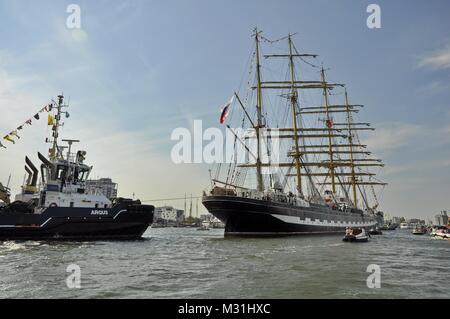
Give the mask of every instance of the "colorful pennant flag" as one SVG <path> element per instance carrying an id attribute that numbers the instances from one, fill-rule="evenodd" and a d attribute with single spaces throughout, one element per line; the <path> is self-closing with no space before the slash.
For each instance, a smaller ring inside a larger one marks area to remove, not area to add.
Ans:
<path id="1" fill-rule="evenodd" d="M 13 131 L 3 137 L 3 140 L 10 142 L 14 144 L 17 142 L 14 139 L 14 137 L 18 139 L 22 138 L 18 135 L 18 131 L 24 130 L 23 129 L 25 125 L 32 125 L 32 118 L 30 118 L 21 125 L 16 128 L 17 129 Z M 48 112 L 52 111 L 55 103 L 52 99 L 52 102 L 48 104 L 43 107 L 34 115 L 34 119 L 38 120 L 41 118 L 40 117 L 39 113 Z M 55 120 L 54 116 L 50 115 L 48 117 L 48 124 L 50 125 L 54 125 Z M 2 148 L 6 148 L 0 141 L 0 149 Z"/>
<path id="2" fill-rule="evenodd" d="M 9 135 L 5 135 L 3 139 L 10 142 L 14 144 L 16 143 Z"/>
<path id="3" fill-rule="evenodd" d="M 48 115 L 48 126 L 53 126 L 55 122 L 55 120 L 54 116 L 50 115 Z"/>
<path id="4" fill-rule="evenodd" d="M 16 136 L 19 140 L 20 138 L 21 137 L 17 134 L 17 130 L 14 131 L 9 134 L 9 135 Z"/>

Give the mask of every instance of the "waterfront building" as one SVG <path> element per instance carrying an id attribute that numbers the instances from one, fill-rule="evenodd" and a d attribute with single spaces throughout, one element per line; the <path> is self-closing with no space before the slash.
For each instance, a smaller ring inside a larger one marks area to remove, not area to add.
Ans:
<path id="1" fill-rule="evenodd" d="M 438 226 L 447 226 L 448 224 L 448 218 L 447 211 L 442 211 L 441 213 L 436 215 L 435 218 L 435 225 Z"/>
<path id="2" fill-rule="evenodd" d="M 184 210 L 180 210 L 175 208 L 171 206 L 162 206 L 164 207 L 159 207 L 155 208 L 155 213 L 154 218 L 155 222 L 165 224 L 180 224 L 184 221 L 184 217 L 185 213 Z"/>
<path id="3" fill-rule="evenodd" d="M 99 178 L 101 179 L 93 180 L 87 180 L 86 183 L 86 192 L 89 194 L 102 194 L 109 199 L 113 199 L 117 198 L 118 187 L 117 183 L 114 183 L 111 178 Z"/>

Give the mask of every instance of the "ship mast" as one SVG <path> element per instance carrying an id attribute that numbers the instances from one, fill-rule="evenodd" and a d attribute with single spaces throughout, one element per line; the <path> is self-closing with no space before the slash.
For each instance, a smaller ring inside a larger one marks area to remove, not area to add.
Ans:
<path id="1" fill-rule="evenodd" d="M 326 118 L 326 125 L 328 133 L 328 148 L 330 161 L 329 164 L 329 170 L 331 178 L 331 182 L 333 194 L 336 194 L 335 170 L 334 166 L 333 141 L 332 137 L 333 135 L 333 127 L 332 120 L 330 116 L 329 104 L 328 93 L 328 89 L 326 80 L 325 75 L 325 71 L 323 67 L 321 69 L 321 79 L 323 83 L 323 93 L 325 106 Z"/>
<path id="2" fill-rule="evenodd" d="M 294 154 L 296 173 L 297 187 L 297 191 L 299 195 L 303 195 L 302 193 L 302 189 L 301 168 L 300 161 L 299 140 L 297 118 L 297 110 L 296 112 L 298 97 L 298 93 L 295 87 L 295 71 L 293 51 L 292 37 L 290 33 L 288 37 L 289 47 L 289 60 L 290 64 L 291 84 L 291 99 L 293 118 L 294 140 L 295 151 Z"/>
<path id="3" fill-rule="evenodd" d="M 51 142 L 52 146 L 49 150 L 49 156 L 50 160 L 55 160 L 59 157 L 62 157 L 62 155 L 60 147 L 58 147 L 59 127 L 61 126 L 60 121 L 61 123 L 61 115 L 65 113 L 67 118 L 70 115 L 66 112 L 63 112 L 62 109 L 63 107 L 67 107 L 67 105 L 63 105 L 64 97 L 63 95 L 59 95 L 58 98 L 57 110 L 57 114 L 55 116 L 55 121 L 52 127 L 53 134 L 52 132 L 53 141 Z"/>
<path id="4" fill-rule="evenodd" d="M 352 119 L 349 105 L 348 94 L 347 89 L 345 89 L 345 104 L 347 113 L 348 135 L 349 149 L 349 153 L 351 165 L 351 180 L 353 196 L 353 201 L 354 207 L 357 207 L 358 203 L 357 202 L 357 193 L 356 176 L 355 172 L 354 151 L 353 135 L 352 128 Z"/>
<path id="5" fill-rule="evenodd" d="M 362 105 L 355 105 L 349 104 L 347 92 L 345 90 L 345 102 L 340 104 L 330 103 L 330 90 L 340 87 L 345 88 L 344 84 L 327 82 L 325 69 L 322 67 L 320 71 L 320 79 L 309 81 L 296 79 L 294 58 L 317 58 L 316 54 L 304 54 L 298 53 L 293 42 L 291 34 L 284 38 L 277 40 L 287 39 L 289 46 L 288 54 L 276 54 L 264 55 L 265 58 L 287 58 L 289 63 L 290 78 L 284 81 L 262 81 L 261 76 L 260 53 L 260 33 L 256 29 L 255 33 L 256 49 L 256 70 L 257 84 L 251 88 L 257 92 L 257 123 L 254 127 L 258 141 L 258 151 L 256 163 L 240 164 L 236 166 L 242 168 L 256 168 L 258 180 L 258 190 L 264 190 L 261 168 L 276 166 L 269 162 L 261 162 L 260 128 L 264 128 L 267 133 L 276 132 L 275 136 L 268 135 L 272 138 L 293 140 L 293 147 L 287 154 L 294 159 L 290 162 L 275 164 L 279 168 L 295 168 L 296 172 L 286 174 L 286 177 L 296 177 L 296 186 L 299 196 L 303 196 L 302 179 L 307 178 L 311 181 L 311 185 L 331 186 L 333 194 L 337 194 L 338 186 L 342 188 L 349 202 L 353 201 L 354 208 L 358 207 L 358 190 L 362 192 L 361 187 L 378 185 L 385 186 L 384 182 L 372 182 L 371 177 L 377 174 L 356 170 L 361 168 L 384 167 L 382 160 L 366 157 L 372 153 L 366 150 L 366 145 L 362 145 L 355 132 L 360 131 L 374 130 L 369 123 L 353 123 L 352 113 L 358 113 Z M 289 105 L 292 110 L 293 119 L 291 127 L 271 128 L 266 128 L 262 120 L 262 90 L 289 90 Z M 299 107 L 299 90 L 318 90 L 322 92 L 324 102 L 319 106 L 307 106 Z M 297 117 L 303 119 L 309 116 L 322 116 L 325 123 L 324 127 L 302 127 L 299 123 Z M 346 120 L 341 123 L 335 120 L 334 114 L 346 114 Z M 324 143 L 317 143 L 305 144 L 300 141 L 313 141 L 319 139 L 325 139 Z M 314 161 L 309 161 L 307 157 L 302 161 L 302 155 L 310 155 L 317 155 Z M 313 177 L 325 177 L 323 182 L 314 183 L 311 179 Z M 347 186 L 350 185 L 352 190 L 352 196 L 348 195 Z M 362 154 L 364 158 L 356 158 L 355 154 Z M 317 168 L 317 172 L 311 172 L 309 168 Z M 363 194 L 361 192 L 362 201 L 366 201 Z M 359 177 L 369 177 L 368 181 Z M 322 161 L 322 156 L 326 158 Z"/>
<path id="6" fill-rule="evenodd" d="M 261 162 L 261 142 L 260 129 L 263 127 L 262 122 L 262 103 L 263 103 L 262 99 L 261 78 L 260 52 L 260 47 L 259 32 L 257 28 L 255 30 L 256 56 L 257 94 L 257 124 L 255 128 L 256 132 L 257 142 L 257 152 L 256 165 L 257 183 L 257 187 L 258 191 L 264 191 L 264 184 L 262 175 Z"/>

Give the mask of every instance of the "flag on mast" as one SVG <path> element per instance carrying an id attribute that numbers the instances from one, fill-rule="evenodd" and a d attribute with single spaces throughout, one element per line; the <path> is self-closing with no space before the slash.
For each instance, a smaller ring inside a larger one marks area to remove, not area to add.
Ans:
<path id="1" fill-rule="evenodd" d="M 55 123 L 55 117 L 51 115 L 48 115 L 48 126 L 53 126 Z"/>
<path id="2" fill-rule="evenodd" d="M 229 110 L 234 100 L 235 96 L 236 95 L 233 95 L 229 102 L 222 108 L 220 118 L 220 124 L 224 124 L 225 121 L 228 116 L 229 112 Z"/>
<path id="3" fill-rule="evenodd" d="M 328 119 L 327 121 L 326 119 L 326 124 L 327 128 L 332 129 L 334 125 L 333 119 Z"/>

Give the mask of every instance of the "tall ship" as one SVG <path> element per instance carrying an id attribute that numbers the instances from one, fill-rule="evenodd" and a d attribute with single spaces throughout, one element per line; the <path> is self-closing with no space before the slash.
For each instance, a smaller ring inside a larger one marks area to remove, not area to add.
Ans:
<path id="1" fill-rule="evenodd" d="M 351 104 L 345 84 L 327 81 L 327 69 L 315 62 L 318 55 L 299 53 L 291 35 L 275 40 L 266 39 L 260 31 L 254 30 L 254 47 L 249 59 L 248 81 L 243 94 L 235 93 L 232 99 L 223 109 L 220 120 L 234 139 L 232 156 L 227 156 L 227 163 L 217 164 L 214 170 L 210 170 L 211 186 L 203 193 L 202 202 L 209 212 L 225 224 L 225 235 L 249 236 L 319 234 L 344 234 L 347 227 L 372 229 L 384 214 L 378 211 L 380 193 L 387 184 L 377 179 L 376 174 L 384 165 L 382 160 L 374 158 L 362 140 L 373 130 L 370 123 L 357 121 L 356 116 L 364 105 Z M 272 54 L 262 54 L 268 48 L 278 51 Z M 236 123 L 233 129 L 230 123 Z"/>
<path id="2" fill-rule="evenodd" d="M 153 220 L 154 206 L 144 205 L 138 200 L 119 198 L 110 199 L 100 192 L 87 187 L 87 182 L 93 167 L 85 163 L 87 153 L 81 149 L 73 153 L 73 146 L 80 141 L 65 139 L 59 140 L 59 129 L 63 125 L 62 120 L 63 116 L 68 117 L 68 113 L 64 109 L 69 106 L 64 103 L 64 98 L 61 94 L 55 103 L 49 106 L 56 115 L 52 119 L 52 137 L 46 140 L 51 146 L 47 157 L 40 153 L 36 154 L 41 164 L 37 167 L 27 155 L 25 159 L 25 168 L 27 176 L 20 194 L 11 203 L 9 187 L 0 186 L 0 201 L 4 201 L 0 208 L 0 240 L 118 240 L 139 239 L 151 224 Z"/>

